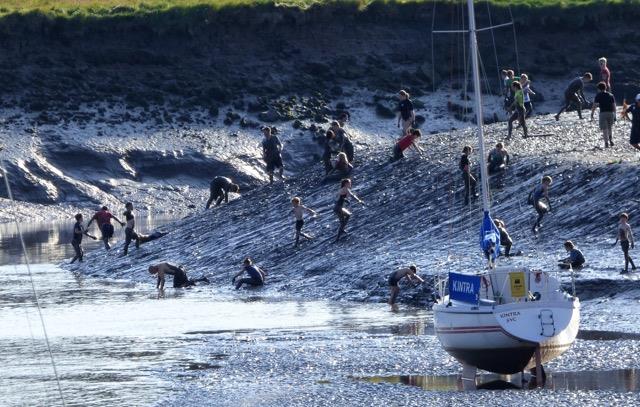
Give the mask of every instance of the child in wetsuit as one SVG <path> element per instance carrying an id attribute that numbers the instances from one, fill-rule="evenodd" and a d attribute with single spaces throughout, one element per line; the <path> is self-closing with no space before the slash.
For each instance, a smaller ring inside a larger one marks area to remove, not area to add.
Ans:
<path id="1" fill-rule="evenodd" d="M 83 227 L 82 222 L 83 218 L 82 214 L 76 214 L 75 216 L 76 222 L 73 229 L 73 237 L 71 243 L 75 251 L 75 255 L 69 264 L 73 264 L 77 259 L 79 262 L 83 262 L 83 250 L 81 246 L 83 235 L 86 235 L 94 240 L 98 238 L 89 234 L 87 230 Z"/>
<path id="2" fill-rule="evenodd" d="M 472 151 L 472 147 L 468 146 L 463 147 L 462 155 L 460 160 L 459 167 L 462 172 L 463 179 L 464 185 L 464 204 L 465 206 L 469 204 L 469 197 L 473 197 L 474 199 L 477 197 L 476 188 L 476 178 L 472 175 L 470 167 L 471 167 L 471 162 L 469 156 Z"/>
<path id="3" fill-rule="evenodd" d="M 630 263 L 632 267 L 632 271 L 636 271 L 636 267 L 634 263 L 629 254 L 629 248 L 634 249 L 634 240 L 632 232 L 629 224 L 628 223 L 629 215 L 626 213 L 621 213 L 619 219 L 619 225 L 618 225 L 616 241 L 614 242 L 614 246 L 620 241 L 621 248 L 623 252 L 625 261 L 625 269 L 620 273 L 628 273 L 628 267 Z"/>
<path id="4" fill-rule="evenodd" d="M 560 268 L 565 269 L 573 268 L 574 269 L 581 268 L 585 262 L 585 258 L 582 252 L 578 249 L 577 249 L 572 241 L 569 240 L 564 243 L 564 248 L 569 254 L 569 256 L 561 261 L 558 265 Z"/>
<path id="5" fill-rule="evenodd" d="M 341 185 L 338 196 L 338 200 L 336 202 L 334 206 L 334 212 L 337 216 L 340 222 L 339 230 L 337 235 L 336 242 L 338 241 L 343 234 L 347 234 L 345 229 L 351 215 L 351 212 L 347 210 L 344 206 L 348 203 L 347 199 L 350 195 L 352 197 L 361 204 L 364 205 L 364 202 L 354 194 L 351 190 L 352 183 L 350 179 L 342 179 Z"/>
<path id="6" fill-rule="evenodd" d="M 541 181 L 541 182 L 531 193 L 531 203 L 536 211 L 538 215 L 537 219 L 532 228 L 533 233 L 536 235 L 542 225 L 541 221 L 545 215 L 547 213 L 551 210 L 551 206 L 550 201 L 548 196 L 548 192 L 549 188 L 552 183 L 552 178 L 549 176 L 544 176 Z M 546 203 L 542 201 L 546 199 Z"/>
<path id="7" fill-rule="evenodd" d="M 299 197 L 295 197 L 291 200 L 293 208 L 291 212 L 295 218 L 295 243 L 294 247 L 298 247 L 300 235 L 301 236 L 310 241 L 313 238 L 309 235 L 302 232 L 302 228 L 304 225 L 304 217 L 303 219 L 304 212 L 306 212 L 314 217 L 318 214 L 313 210 L 301 204 L 301 200 Z"/>
<path id="8" fill-rule="evenodd" d="M 244 284 L 248 284 L 254 286 L 260 286 L 264 285 L 264 280 L 267 274 L 266 272 L 256 265 L 253 262 L 251 258 L 247 257 L 243 262 L 243 266 L 242 270 L 233 276 L 232 282 L 235 286 L 236 290 L 240 288 Z M 236 279 L 246 272 L 249 277 L 241 279 L 236 283 Z"/>
<path id="9" fill-rule="evenodd" d="M 420 283 L 424 283 L 424 280 L 416 274 L 417 272 L 417 267 L 414 265 L 410 265 L 409 267 L 405 268 L 395 271 L 389 275 L 388 282 L 390 289 L 390 295 L 389 304 L 394 305 L 400 290 L 398 283 L 402 278 L 406 278 L 408 280 L 412 282 L 416 281 Z"/>

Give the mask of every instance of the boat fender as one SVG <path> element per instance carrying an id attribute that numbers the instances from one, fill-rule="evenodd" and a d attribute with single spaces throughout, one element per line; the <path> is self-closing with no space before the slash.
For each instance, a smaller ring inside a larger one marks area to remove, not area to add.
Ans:
<path id="1" fill-rule="evenodd" d="M 532 300 L 535 301 L 539 301 L 541 298 L 541 294 L 538 292 L 534 292 L 532 296 Z"/>

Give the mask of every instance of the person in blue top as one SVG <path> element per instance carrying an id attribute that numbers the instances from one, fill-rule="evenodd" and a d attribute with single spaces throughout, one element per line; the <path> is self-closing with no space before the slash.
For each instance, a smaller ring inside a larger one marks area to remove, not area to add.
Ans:
<path id="1" fill-rule="evenodd" d="M 530 194 L 530 204 L 532 204 L 538 215 L 537 219 L 532 228 L 533 233 L 536 234 L 542 225 L 542 220 L 545 214 L 551 210 L 551 206 L 548 194 L 549 188 L 552 182 L 552 178 L 549 176 L 544 176 L 541 181 L 541 182 Z"/>
<path id="2" fill-rule="evenodd" d="M 635 96 L 635 104 L 630 105 L 623 110 L 623 115 L 628 119 L 628 114 L 631 113 L 632 115 L 632 123 L 630 139 L 630 144 L 639 151 L 640 149 L 640 93 Z"/>
<path id="3" fill-rule="evenodd" d="M 75 216 L 76 222 L 73 229 L 73 237 L 71 243 L 75 251 L 75 255 L 69 264 L 73 264 L 77 259 L 79 262 L 83 262 L 83 250 L 81 246 L 83 235 L 86 235 L 94 240 L 98 239 L 96 237 L 88 233 L 82 224 L 83 218 L 82 214 L 76 214 Z"/>
<path id="4" fill-rule="evenodd" d="M 251 258 L 247 257 L 244 261 L 242 270 L 235 275 L 232 280 L 232 283 L 235 284 L 235 290 L 239 289 L 244 284 L 248 284 L 254 286 L 260 286 L 264 285 L 264 281 L 267 274 L 266 272 L 256 265 L 253 262 Z M 241 279 L 236 282 L 236 278 L 237 279 L 245 273 L 249 276 Z"/>
<path id="5" fill-rule="evenodd" d="M 574 268 L 572 269 L 580 268 L 585 264 L 585 258 L 582 252 L 578 249 L 577 249 L 572 241 L 569 240 L 564 242 L 564 248 L 570 255 L 566 258 L 561 260 L 558 264 L 560 268 L 565 269 Z"/>
<path id="6" fill-rule="evenodd" d="M 276 169 L 279 169 L 279 175 L 282 179 L 284 168 L 281 153 L 282 149 L 282 145 L 278 137 L 272 134 L 272 128 L 265 126 L 262 130 L 265 137 L 262 142 L 263 158 L 266 164 L 266 169 L 271 185 L 273 182 L 273 174 Z"/>

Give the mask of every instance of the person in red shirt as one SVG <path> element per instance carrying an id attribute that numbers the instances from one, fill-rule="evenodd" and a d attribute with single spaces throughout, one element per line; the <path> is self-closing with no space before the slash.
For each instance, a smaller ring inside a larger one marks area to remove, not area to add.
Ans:
<path id="1" fill-rule="evenodd" d="M 404 136 L 398 140 L 394 147 L 392 161 L 396 161 L 404 157 L 403 152 L 411 146 L 422 156 L 423 150 L 417 143 L 418 139 L 422 136 L 420 130 L 416 129 L 410 129 L 408 133 Z"/>
<path id="2" fill-rule="evenodd" d="M 106 251 L 110 249 L 109 241 L 112 236 L 113 238 L 114 228 L 111 223 L 111 219 L 115 220 L 123 227 L 125 224 L 112 214 L 111 214 L 106 206 L 103 206 L 100 210 L 96 212 L 87 225 L 87 230 L 94 220 L 95 220 L 101 233 L 101 240 L 103 241 Z"/>
<path id="3" fill-rule="evenodd" d="M 598 59 L 598 60 L 600 67 L 601 77 L 601 81 L 605 83 L 607 92 L 611 92 L 611 74 L 609 69 L 607 65 L 607 60 L 604 56 Z"/>

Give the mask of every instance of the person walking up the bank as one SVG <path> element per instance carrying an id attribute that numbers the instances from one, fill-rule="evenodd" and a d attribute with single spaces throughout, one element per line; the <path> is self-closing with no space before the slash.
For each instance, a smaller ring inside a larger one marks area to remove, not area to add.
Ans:
<path id="1" fill-rule="evenodd" d="M 133 240 L 137 241 L 136 242 L 136 248 L 139 248 L 140 244 L 139 237 L 135 230 L 135 217 L 133 213 L 133 204 L 129 201 L 125 206 L 125 211 L 123 215 L 126 221 L 125 232 L 125 242 L 123 250 L 123 255 L 127 256 L 129 246 Z"/>
<path id="2" fill-rule="evenodd" d="M 262 130 L 265 138 L 262 142 L 263 158 L 266 164 L 266 170 L 268 174 L 270 184 L 273 184 L 273 175 L 275 170 L 278 169 L 280 178 L 283 178 L 283 172 L 284 168 L 281 153 L 282 149 L 282 145 L 278 137 L 272 134 L 272 129 L 266 125 Z"/>
<path id="3" fill-rule="evenodd" d="M 392 162 L 400 159 L 405 158 L 404 151 L 411 147 L 422 157 L 423 155 L 423 150 L 418 144 L 419 139 L 421 138 L 421 134 L 420 130 L 416 129 L 410 129 L 409 133 L 399 139 L 394 146 L 393 155 L 391 159 Z"/>
<path id="4" fill-rule="evenodd" d="M 94 235 L 89 234 L 82 224 L 83 218 L 82 214 L 76 214 L 75 217 L 76 222 L 73 229 L 73 235 L 71 243 L 74 249 L 75 255 L 69 264 L 73 264 L 77 259 L 79 262 L 83 262 L 83 255 L 84 253 L 81 245 L 82 241 L 83 235 L 86 235 L 94 240 L 98 240 Z"/>
<path id="5" fill-rule="evenodd" d="M 299 243 L 300 235 L 309 241 L 313 237 L 301 231 L 304 225 L 304 214 L 305 212 L 313 217 L 317 217 L 317 212 L 301 204 L 301 198 L 295 196 L 291 201 L 293 207 L 291 211 L 295 219 L 295 242 L 294 247 L 298 247 Z"/>
<path id="6" fill-rule="evenodd" d="M 608 91 L 605 82 L 600 82 L 597 86 L 599 93 L 595 96 L 591 111 L 591 119 L 593 122 L 595 109 L 599 107 L 599 126 L 602 132 L 604 140 L 605 148 L 607 148 L 614 145 L 612 138 L 613 125 L 614 125 L 616 118 L 616 104 L 614 96 Z"/>
<path id="7" fill-rule="evenodd" d="M 551 212 L 551 204 L 549 198 L 549 188 L 552 183 L 552 178 L 549 176 L 543 176 L 540 184 L 536 186 L 530 194 L 529 199 L 530 204 L 532 204 L 538 215 L 537 219 L 532 228 L 533 233 L 537 234 L 542 224 L 542 220 L 546 213 Z"/>
<path id="8" fill-rule="evenodd" d="M 409 93 L 402 89 L 399 93 L 399 104 L 398 108 L 399 112 L 398 117 L 398 127 L 402 129 L 401 136 L 405 136 L 415 121 L 415 113 L 413 104 L 410 98 Z"/>
<path id="9" fill-rule="evenodd" d="M 96 212 L 87 225 L 87 230 L 95 219 L 101 234 L 101 239 L 103 242 L 106 250 L 109 250 L 110 248 L 109 240 L 113 237 L 114 232 L 114 228 L 111 223 L 111 219 L 116 220 L 122 227 L 125 224 L 116 217 L 110 213 L 107 206 L 103 206 L 100 210 Z"/>
<path id="10" fill-rule="evenodd" d="M 629 216 L 627 213 L 621 213 L 619 216 L 619 224 L 618 226 L 616 240 L 613 245 L 614 246 L 619 242 L 624 255 L 625 264 L 622 274 L 628 273 L 628 267 L 630 263 L 632 267 L 632 271 L 636 271 L 636 267 L 634 263 L 629 254 L 629 250 L 634 248 L 634 240 L 630 225 L 628 224 Z"/>
<path id="11" fill-rule="evenodd" d="M 524 94 L 522 88 L 521 82 L 514 81 L 511 85 L 514 93 L 514 100 L 511 106 L 512 113 L 508 121 L 508 133 L 507 138 L 511 138 L 513 127 L 513 121 L 518 120 L 523 130 L 524 135 L 525 139 L 528 135 L 528 131 L 526 123 L 526 113 L 524 101 Z"/>
<path id="12" fill-rule="evenodd" d="M 588 72 L 581 77 L 577 77 L 569 84 L 564 93 L 564 103 L 562 107 L 555 117 L 556 121 L 559 121 L 560 115 L 572 105 L 576 106 L 579 118 L 582 119 L 582 107 L 585 102 L 586 104 L 586 98 L 583 91 L 584 89 L 584 84 L 592 80 L 592 74 Z"/>

